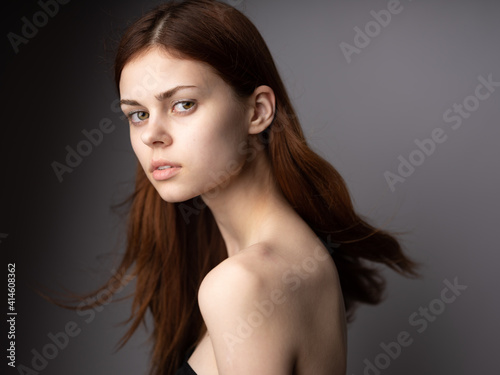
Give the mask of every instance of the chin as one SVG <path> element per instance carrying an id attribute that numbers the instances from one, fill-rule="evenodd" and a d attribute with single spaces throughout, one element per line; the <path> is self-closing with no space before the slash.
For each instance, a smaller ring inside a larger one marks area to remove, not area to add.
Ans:
<path id="1" fill-rule="evenodd" d="M 165 186 L 159 187 L 155 186 L 156 190 L 162 199 L 166 202 L 171 203 L 175 203 L 184 202 L 197 196 L 197 194 L 189 194 L 185 191 L 178 191 L 169 186 Z"/>
<path id="2" fill-rule="evenodd" d="M 165 202 L 172 203 L 177 203 L 184 202 L 194 197 L 195 196 L 188 195 L 184 193 L 185 194 L 174 194 L 170 192 L 168 193 L 163 193 L 159 190 L 158 192 L 160 196 Z"/>

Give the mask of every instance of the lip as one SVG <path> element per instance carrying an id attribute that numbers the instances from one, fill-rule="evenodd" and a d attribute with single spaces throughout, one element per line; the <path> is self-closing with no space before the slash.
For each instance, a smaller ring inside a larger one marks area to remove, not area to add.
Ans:
<path id="1" fill-rule="evenodd" d="M 158 181 L 161 181 L 166 180 L 172 177 L 178 173 L 180 171 L 181 167 L 172 167 L 167 169 L 161 170 L 157 170 L 159 169 L 154 170 L 152 174 L 154 179 Z"/>
<path id="2" fill-rule="evenodd" d="M 177 163 L 164 159 L 155 159 L 157 160 L 152 160 L 150 167 L 150 171 L 151 173 L 155 171 L 158 167 L 163 166 L 169 166 L 179 168 L 181 167 L 181 165 Z"/>
<path id="3" fill-rule="evenodd" d="M 164 159 L 155 159 L 157 160 L 152 160 L 150 168 L 150 172 L 151 172 L 155 180 L 160 181 L 167 180 L 175 175 L 179 172 L 181 168 L 180 164 Z M 157 168 L 161 166 L 169 166 L 171 167 L 166 169 L 160 170 Z"/>

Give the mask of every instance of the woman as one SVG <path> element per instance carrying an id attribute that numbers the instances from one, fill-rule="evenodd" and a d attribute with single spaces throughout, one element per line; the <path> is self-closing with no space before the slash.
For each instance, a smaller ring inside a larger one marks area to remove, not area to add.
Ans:
<path id="1" fill-rule="evenodd" d="M 126 253 L 115 275 L 93 295 L 111 289 L 127 277 L 126 273 L 130 268 L 137 281 L 131 317 L 132 326 L 121 342 L 126 343 L 150 310 L 155 321 L 151 374 L 318 374 L 346 374 L 346 320 L 350 320 L 356 303 L 379 303 L 384 287 L 384 279 L 364 261 L 382 263 L 404 275 L 415 275 L 415 264 L 403 254 L 397 240 L 387 233 L 371 226 L 355 213 L 344 181 L 335 169 L 308 147 L 301 128 L 267 46 L 256 28 L 243 14 L 226 4 L 209 0 L 193 0 L 162 5 L 146 14 L 127 29 L 119 45 L 115 63 L 115 77 L 122 109 L 129 120 L 131 143 L 139 162 L 135 190 L 129 199 L 130 207 Z"/>

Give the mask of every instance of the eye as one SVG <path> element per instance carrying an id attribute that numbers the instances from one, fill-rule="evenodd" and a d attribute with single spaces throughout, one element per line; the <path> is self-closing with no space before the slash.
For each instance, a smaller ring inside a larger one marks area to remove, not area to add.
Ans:
<path id="1" fill-rule="evenodd" d="M 187 112 L 191 110 L 195 107 L 196 103 L 192 101 L 180 101 L 182 102 L 177 102 L 174 106 L 174 112 L 180 113 Z"/>
<path id="2" fill-rule="evenodd" d="M 142 111 L 137 111 L 129 114 L 129 120 L 133 123 L 139 123 L 144 121 L 149 118 L 149 113 Z"/>

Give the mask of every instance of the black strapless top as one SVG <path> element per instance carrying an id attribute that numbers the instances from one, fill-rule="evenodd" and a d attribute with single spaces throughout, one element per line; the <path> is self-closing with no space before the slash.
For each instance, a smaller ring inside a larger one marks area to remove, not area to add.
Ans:
<path id="1" fill-rule="evenodd" d="M 194 351 L 195 348 L 191 348 L 193 349 L 188 350 L 185 356 L 184 361 L 181 366 L 176 372 L 175 375 L 197 375 L 196 373 L 191 367 L 187 361 L 191 355 Z"/>

